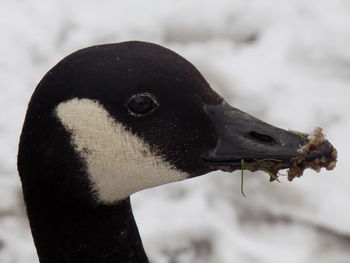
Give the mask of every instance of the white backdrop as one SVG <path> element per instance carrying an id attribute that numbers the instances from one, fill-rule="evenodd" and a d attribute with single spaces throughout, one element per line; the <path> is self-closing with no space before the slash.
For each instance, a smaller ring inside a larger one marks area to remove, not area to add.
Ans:
<path id="1" fill-rule="evenodd" d="M 16 159 L 18 139 L 28 100 L 36 85 L 44 74 L 63 57 L 77 49 L 91 45 L 135 39 L 158 43 L 174 50 L 189 60 L 202 72 L 214 89 L 235 106 L 277 126 L 308 132 L 316 126 L 322 126 L 328 138 L 338 149 L 339 163 L 334 172 L 306 172 L 305 176 L 290 183 L 284 178 L 281 184 L 268 182 L 268 176 L 262 173 L 245 173 L 245 198 L 241 195 L 239 173 L 225 174 L 219 172 L 191 180 L 144 191 L 133 196 L 134 211 L 147 252 L 153 263 L 233 263 L 350 263 L 350 161 L 349 137 L 350 129 L 350 2 L 346 0 L 219 0 L 215 1 L 193 0 L 73 1 L 38 1 L 0 0 L 0 30 L 1 34 L 0 55 L 0 263 L 31 263 L 37 261 L 23 207 L 20 186 L 16 168 Z"/>

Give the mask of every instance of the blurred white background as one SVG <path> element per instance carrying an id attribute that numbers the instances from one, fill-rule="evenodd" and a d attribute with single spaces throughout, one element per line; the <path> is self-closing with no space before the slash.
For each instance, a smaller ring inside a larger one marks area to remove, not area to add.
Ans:
<path id="1" fill-rule="evenodd" d="M 281 128 L 311 132 L 315 126 L 323 127 L 328 139 L 338 148 L 339 162 L 335 171 L 317 174 L 313 171 L 306 171 L 305 176 L 290 183 L 284 177 L 281 183 L 269 183 L 267 174 L 245 172 L 245 199 L 240 192 L 240 172 L 230 174 L 216 173 L 191 180 L 144 191 L 133 196 L 134 211 L 149 259 L 154 263 L 350 263 L 350 161 L 349 135 L 350 131 L 350 0 L 219 0 L 215 1 L 191 0 L 76 1 L 0 0 L 0 6 L 0 224 L 0 263 L 31 263 L 37 260 L 23 206 L 20 185 L 16 169 L 16 159 L 18 139 L 27 104 L 34 88 L 44 74 L 63 57 L 80 48 L 92 45 L 136 39 L 158 43 L 177 52 L 192 62 L 202 73 L 213 87 L 233 105 Z"/>

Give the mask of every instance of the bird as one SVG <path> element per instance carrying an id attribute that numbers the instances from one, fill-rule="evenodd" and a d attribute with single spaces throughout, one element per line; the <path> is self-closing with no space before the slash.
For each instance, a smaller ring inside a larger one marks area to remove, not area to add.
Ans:
<path id="1" fill-rule="evenodd" d="M 230 105 L 219 94 L 214 91 L 196 67 L 184 58 L 171 50 L 156 44 L 140 41 L 123 42 L 93 46 L 79 50 L 65 57 L 46 73 L 35 89 L 29 103 L 20 138 L 18 154 L 18 166 L 29 223 L 40 263 L 111 263 L 149 263 L 135 222 L 129 196 L 141 190 L 206 174 L 216 170 L 231 172 L 241 168 L 242 158 L 248 163 L 258 159 L 271 158 L 284 160 L 296 155 L 298 149 L 304 142 L 301 136 L 270 125 Z"/>

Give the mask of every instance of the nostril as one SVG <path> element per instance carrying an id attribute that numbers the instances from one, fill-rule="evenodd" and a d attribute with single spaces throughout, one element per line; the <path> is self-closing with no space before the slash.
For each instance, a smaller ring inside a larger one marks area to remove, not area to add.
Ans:
<path id="1" fill-rule="evenodd" d="M 249 133 L 249 137 L 250 137 L 255 140 L 265 143 L 276 143 L 274 139 L 270 136 L 269 135 L 261 134 L 257 132 L 253 131 L 252 131 L 250 132 Z"/>

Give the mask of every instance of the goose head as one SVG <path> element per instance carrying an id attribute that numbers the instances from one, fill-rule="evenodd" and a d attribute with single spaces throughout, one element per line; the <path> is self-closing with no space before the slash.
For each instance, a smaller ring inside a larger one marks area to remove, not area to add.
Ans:
<path id="1" fill-rule="evenodd" d="M 38 85 L 30 101 L 20 140 L 18 160 L 18 167 L 32 232 L 41 262 L 55 262 L 53 257 L 63 262 L 76 262 L 77 257 L 82 262 L 133 262 L 147 262 L 144 254 L 131 251 L 129 247 L 141 250 L 137 230 L 134 224 L 128 200 L 130 195 L 140 190 L 205 174 L 215 170 L 233 171 L 241 168 L 241 159 L 252 162 L 266 158 L 285 161 L 299 155 L 298 148 L 307 142 L 304 137 L 272 126 L 230 106 L 224 99 L 211 89 L 206 80 L 192 64 L 174 52 L 155 44 L 134 41 L 90 47 L 80 50 L 66 57 L 48 72 Z M 316 158 L 320 153 L 308 154 L 309 159 Z M 133 242 L 138 245 L 126 244 Z"/>

